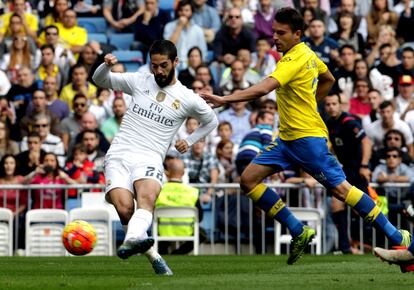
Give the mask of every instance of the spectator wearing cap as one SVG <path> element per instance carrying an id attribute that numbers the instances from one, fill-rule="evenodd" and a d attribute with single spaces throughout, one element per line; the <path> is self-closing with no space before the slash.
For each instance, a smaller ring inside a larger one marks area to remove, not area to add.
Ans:
<path id="1" fill-rule="evenodd" d="M 402 115 L 405 115 L 409 111 L 414 109 L 414 94 L 413 96 L 414 90 L 414 80 L 412 76 L 410 75 L 404 75 L 399 78 L 398 85 L 398 91 L 399 93 L 395 99 L 396 106 L 396 111 Z"/>

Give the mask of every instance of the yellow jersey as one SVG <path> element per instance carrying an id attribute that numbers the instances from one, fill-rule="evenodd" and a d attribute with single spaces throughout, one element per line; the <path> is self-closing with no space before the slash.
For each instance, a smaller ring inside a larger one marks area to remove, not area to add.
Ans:
<path id="1" fill-rule="evenodd" d="M 12 35 L 11 34 L 10 27 L 9 28 L 10 20 L 11 16 L 15 13 L 14 12 L 10 12 L 5 14 L 0 17 L 0 34 L 7 37 Z M 28 13 L 24 13 L 25 20 L 28 26 L 32 31 L 37 32 L 39 28 L 38 21 L 37 17 L 33 15 Z M 22 27 L 22 32 L 24 32 L 24 30 Z"/>
<path id="2" fill-rule="evenodd" d="M 318 82 L 318 76 L 326 72 L 328 68 L 305 43 L 301 42 L 290 49 L 277 64 L 277 68 L 268 76 L 276 79 L 280 85 L 276 90 L 277 96 L 277 102 L 280 119 L 279 135 L 282 140 L 290 141 L 305 137 L 323 137 L 328 138 L 328 130 L 317 110 L 316 93 Z"/>

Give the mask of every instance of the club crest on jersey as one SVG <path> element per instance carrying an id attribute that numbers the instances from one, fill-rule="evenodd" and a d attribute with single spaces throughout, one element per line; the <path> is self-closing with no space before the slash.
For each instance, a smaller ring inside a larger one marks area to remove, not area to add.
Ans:
<path id="1" fill-rule="evenodd" d="M 111 186 L 112 182 L 112 180 L 108 180 L 107 182 L 107 186 Z"/>
<path id="2" fill-rule="evenodd" d="M 166 97 L 166 93 L 159 91 L 156 97 L 156 99 L 158 102 L 162 102 L 164 101 Z"/>
<path id="3" fill-rule="evenodd" d="M 180 101 L 178 100 L 176 100 L 172 103 L 172 107 L 176 110 L 178 110 L 180 107 Z"/>

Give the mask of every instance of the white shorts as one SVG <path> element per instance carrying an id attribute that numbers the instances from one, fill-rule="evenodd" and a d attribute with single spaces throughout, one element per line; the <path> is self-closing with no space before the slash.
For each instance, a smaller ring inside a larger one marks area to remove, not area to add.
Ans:
<path id="1" fill-rule="evenodd" d="M 104 167 L 104 171 L 106 183 L 105 192 L 107 194 L 111 190 L 115 188 L 124 188 L 128 190 L 134 195 L 134 182 L 141 179 L 152 179 L 158 182 L 162 188 L 163 182 L 164 169 L 162 163 L 155 161 L 150 161 L 147 157 L 141 156 L 129 156 L 128 160 L 116 156 L 106 156 Z"/>

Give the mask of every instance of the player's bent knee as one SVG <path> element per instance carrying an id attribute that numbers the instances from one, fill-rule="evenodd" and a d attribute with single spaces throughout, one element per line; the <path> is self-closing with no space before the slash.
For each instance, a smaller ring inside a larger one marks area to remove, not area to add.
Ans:
<path id="1" fill-rule="evenodd" d="M 128 224 L 129 221 L 134 213 L 134 208 L 132 207 L 127 207 L 119 206 L 121 207 L 116 207 L 116 209 L 120 218 L 122 224 Z"/>
<path id="2" fill-rule="evenodd" d="M 254 180 L 250 174 L 245 171 L 244 171 L 240 179 L 240 186 L 243 192 L 246 193 L 250 192 L 258 183 Z"/>

